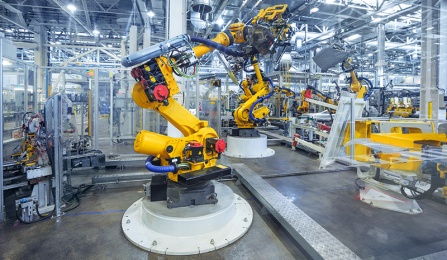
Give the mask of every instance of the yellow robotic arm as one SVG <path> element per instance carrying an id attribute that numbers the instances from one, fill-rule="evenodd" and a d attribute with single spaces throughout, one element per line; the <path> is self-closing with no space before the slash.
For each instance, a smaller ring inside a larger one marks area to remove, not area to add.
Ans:
<path id="1" fill-rule="evenodd" d="M 366 78 L 362 77 L 357 77 L 357 74 L 356 74 L 354 65 L 352 63 L 352 58 L 348 58 L 343 61 L 341 66 L 343 71 L 345 72 L 349 72 L 351 81 L 350 84 L 350 88 L 352 92 L 357 93 L 357 98 L 359 98 L 363 99 L 367 98 L 370 90 L 373 86 L 371 82 Z M 367 84 L 362 84 L 362 83 L 366 83 Z"/>
<path id="2" fill-rule="evenodd" d="M 248 109 L 249 103 L 256 105 L 259 99 L 269 93 L 269 82 L 264 81 L 258 66 L 256 58 L 257 53 L 274 53 L 275 49 L 269 48 L 274 45 L 281 45 L 288 36 L 289 24 L 282 22 L 282 15 L 287 9 L 286 4 L 269 8 L 260 11 L 253 26 L 246 26 L 241 23 L 232 24 L 228 30 L 220 33 L 212 40 L 186 35 L 180 35 L 127 56 L 121 61 L 124 67 L 133 67 L 131 74 L 137 82 L 133 87 L 132 98 L 140 107 L 158 112 L 185 136 L 181 138 L 174 138 L 144 130 L 139 132 L 134 143 L 134 148 L 136 152 L 150 155 L 146 161 L 146 168 L 151 171 L 163 173 L 167 173 L 167 195 L 160 200 L 167 199 L 169 207 L 175 207 L 188 206 L 192 203 L 197 204 L 206 204 L 218 202 L 214 195 L 214 187 L 207 184 L 211 180 L 230 173 L 230 168 L 220 165 L 216 165 L 216 161 L 225 149 L 225 142 L 219 138 L 215 130 L 208 126 L 208 122 L 199 120 L 172 97 L 180 90 L 172 73 L 185 77 L 188 69 L 194 67 L 194 72 L 197 72 L 198 58 L 216 49 L 232 56 L 250 57 L 256 72 L 256 87 L 259 91 L 247 100 L 247 105 L 244 110 Z M 226 47 L 236 43 L 249 42 L 244 51 L 235 51 Z M 250 107 L 254 115 L 259 118 L 266 114 L 264 107 Z M 203 192 L 203 196 L 191 200 L 191 194 L 195 194 Z M 189 195 L 183 197 L 183 190 L 191 191 Z M 191 42 L 202 43 L 193 48 Z M 201 186 L 199 191 L 191 186 Z M 241 121 L 242 127 L 246 123 Z M 157 161 L 159 157 L 159 166 Z"/>

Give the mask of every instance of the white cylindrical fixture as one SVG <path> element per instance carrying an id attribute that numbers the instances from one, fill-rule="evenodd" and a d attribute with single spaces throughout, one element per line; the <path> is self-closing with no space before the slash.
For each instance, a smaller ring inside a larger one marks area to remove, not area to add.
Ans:
<path id="1" fill-rule="evenodd" d="M 262 134 L 261 133 L 260 137 L 247 137 L 227 136 L 227 150 L 223 153 L 227 156 L 241 158 L 262 158 L 271 156 L 275 154 L 275 152 L 273 149 L 267 148 L 267 136 Z"/>

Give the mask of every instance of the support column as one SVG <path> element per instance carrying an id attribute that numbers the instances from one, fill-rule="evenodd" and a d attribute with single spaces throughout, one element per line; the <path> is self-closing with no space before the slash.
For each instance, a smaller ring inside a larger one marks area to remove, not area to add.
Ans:
<path id="1" fill-rule="evenodd" d="M 143 42 L 143 49 L 147 48 L 151 46 L 151 28 L 150 24 L 146 24 L 144 29 Z M 142 124 L 140 125 L 140 129 L 147 129 L 146 127 L 147 115 L 151 115 L 151 113 L 155 113 L 154 112 L 147 109 L 140 108 L 140 112 L 142 113 Z"/>
<path id="2" fill-rule="evenodd" d="M 168 28 L 167 39 L 169 39 L 187 32 L 186 24 L 187 20 L 186 12 L 187 8 L 187 0 L 167 0 L 168 9 L 168 13 L 167 17 L 169 17 L 168 24 Z M 183 94 L 185 90 L 186 80 L 184 77 L 179 77 L 174 74 L 175 79 L 177 82 L 180 90 L 178 94 L 174 95 L 174 99 L 175 99 L 184 106 L 183 98 Z M 168 135 L 172 137 L 182 137 L 183 135 L 173 125 L 168 122 Z M 197 84 L 197 88 L 199 87 Z"/>
<path id="3" fill-rule="evenodd" d="M 138 113 L 134 112 L 135 106 L 132 97 L 131 92 L 132 94 L 133 85 L 135 84 L 135 80 L 130 76 L 130 71 L 126 72 L 127 82 L 125 85 L 125 92 L 124 107 L 120 108 L 124 111 L 120 112 L 125 115 L 124 117 L 124 121 L 120 128 L 121 132 L 120 135 L 122 139 L 125 139 L 134 137 L 136 133 L 134 131 L 136 122 L 139 122 L 138 117 Z M 137 26 L 131 25 L 129 32 L 129 38 L 128 45 L 129 43 L 128 55 L 138 51 L 138 35 Z M 118 118 L 121 117 L 117 114 Z"/>
<path id="4" fill-rule="evenodd" d="M 439 46 L 441 46 L 439 52 L 439 88 L 444 90 L 444 98 L 446 97 L 447 83 L 447 0 L 442 0 L 440 4 L 440 17 L 439 15 L 440 21 L 439 39 L 440 43 Z M 445 105 L 444 101 L 439 105 Z M 446 119 L 444 118 L 438 118 L 441 119 Z"/>
<path id="5" fill-rule="evenodd" d="M 378 80 L 378 86 L 380 87 L 384 87 L 384 66 L 386 66 L 385 57 L 385 25 L 383 24 L 378 24 L 377 31 L 378 46 L 377 59 L 376 67 Z"/>
<path id="6" fill-rule="evenodd" d="M 34 38 L 37 43 L 38 48 L 34 50 L 34 63 L 36 66 L 36 70 L 35 72 L 37 76 L 37 81 L 33 83 L 40 89 L 44 97 L 48 97 L 51 93 L 48 93 L 49 89 L 46 81 L 50 79 L 45 80 L 46 76 L 46 69 L 42 68 L 47 65 L 48 61 L 47 56 L 47 47 L 44 46 L 47 44 L 47 36 L 46 29 L 43 25 L 36 28 L 37 32 L 34 36 Z M 38 102 L 43 102 L 38 97 L 34 105 L 35 113 L 38 105 L 37 101 Z M 37 96 L 37 92 L 33 94 Z"/>
<path id="7" fill-rule="evenodd" d="M 0 223 L 2 223 L 4 219 L 4 203 L 3 182 L 3 146 L 4 120 L 2 120 L 4 119 L 0 120 L 0 129 L 1 133 L 0 138 L 0 142 L 2 145 L 2 147 L 0 147 L 0 157 L 1 161 L 0 162 Z M 0 93 L 3 93 L 3 64 L 2 66 L 3 58 L 3 35 L 0 35 Z M 3 95 L 1 95 L 0 100 L 0 112 L 3 116 Z"/>
<path id="8" fill-rule="evenodd" d="M 443 117 L 438 114 L 440 104 L 439 100 L 438 79 L 438 71 L 439 63 L 437 59 L 439 52 L 439 39 L 434 36 L 439 35 L 439 24 L 437 23 L 439 16 L 439 9 L 434 5 L 438 2 L 435 0 L 423 0 L 421 4 L 422 13 L 421 30 L 422 28 L 421 65 L 420 112 L 420 118 L 427 119 L 432 119 L 436 120 L 441 118 L 445 119 L 445 111 Z M 433 111 L 428 108 L 431 107 Z"/>

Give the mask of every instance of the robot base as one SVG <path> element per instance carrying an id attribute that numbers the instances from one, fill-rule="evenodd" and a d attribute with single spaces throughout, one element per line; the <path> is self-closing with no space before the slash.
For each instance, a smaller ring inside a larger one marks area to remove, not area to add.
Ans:
<path id="1" fill-rule="evenodd" d="M 242 158 L 262 158 L 271 156 L 275 154 L 274 150 L 270 148 L 267 148 L 267 136 L 262 134 L 258 137 L 249 137 L 227 136 L 227 148 L 224 153 L 226 156 Z"/>
<path id="2" fill-rule="evenodd" d="M 220 201 L 216 204 L 212 204 L 168 209 L 165 201 L 160 201 L 152 202 L 146 197 L 135 202 L 125 213 L 122 220 L 122 227 L 125 235 L 132 243 L 141 248 L 148 251 L 161 254 L 174 255 L 189 255 L 203 253 L 215 250 L 226 246 L 234 242 L 244 235 L 250 227 L 253 219 L 253 213 L 249 204 L 241 197 L 233 193 L 229 187 L 220 183 L 214 182 L 216 192 Z"/>

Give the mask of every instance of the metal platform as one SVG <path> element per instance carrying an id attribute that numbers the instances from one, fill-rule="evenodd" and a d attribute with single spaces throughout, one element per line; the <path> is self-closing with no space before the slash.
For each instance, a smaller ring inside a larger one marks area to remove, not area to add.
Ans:
<path id="1" fill-rule="evenodd" d="M 242 183 L 248 188 L 263 205 L 283 226 L 302 247 L 312 259 L 361 259 L 357 255 L 348 248 L 295 205 L 264 180 L 260 176 L 254 172 L 243 163 L 237 163 L 233 165 Z"/>

